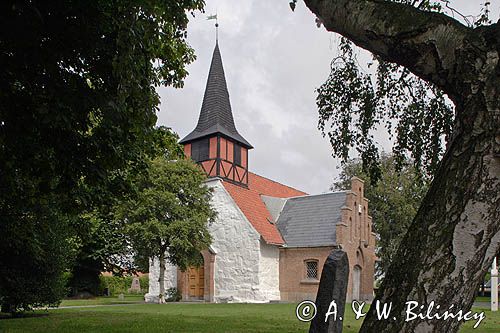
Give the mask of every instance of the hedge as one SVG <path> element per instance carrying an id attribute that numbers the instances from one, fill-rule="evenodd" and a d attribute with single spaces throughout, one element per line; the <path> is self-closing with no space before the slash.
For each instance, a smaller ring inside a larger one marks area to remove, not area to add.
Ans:
<path id="1" fill-rule="evenodd" d="M 100 277 L 99 294 L 105 294 L 105 289 L 108 288 L 111 295 L 126 294 L 130 294 L 129 290 L 131 286 L 133 278 L 132 276 L 122 276 L 124 277 L 116 276 L 105 276 L 101 275 Z M 149 280 L 148 276 L 140 276 L 139 279 L 141 288 L 141 292 L 134 292 L 137 294 L 145 294 L 148 290 Z"/>

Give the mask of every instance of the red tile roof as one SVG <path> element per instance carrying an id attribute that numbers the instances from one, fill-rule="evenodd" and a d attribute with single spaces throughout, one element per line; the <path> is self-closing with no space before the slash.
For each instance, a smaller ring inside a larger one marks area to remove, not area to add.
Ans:
<path id="1" fill-rule="evenodd" d="M 284 198 L 306 195 L 307 193 L 298 190 L 271 180 L 253 173 L 249 172 L 248 183 L 248 189 L 223 180 L 224 186 L 245 216 L 264 239 L 267 243 L 280 245 L 285 244 L 276 226 L 269 221 L 274 221 L 261 198 L 261 195 Z"/>

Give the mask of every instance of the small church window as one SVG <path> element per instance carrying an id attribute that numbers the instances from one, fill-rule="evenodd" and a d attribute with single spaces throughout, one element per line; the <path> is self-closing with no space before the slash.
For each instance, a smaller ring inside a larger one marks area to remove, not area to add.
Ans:
<path id="1" fill-rule="evenodd" d="M 204 161 L 209 159 L 209 138 L 203 138 L 203 139 L 193 142 L 191 148 L 191 158 L 196 162 Z"/>
<path id="2" fill-rule="evenodd" d="M 241 146 L 239 144 L 235 143 L 234 144 L 234 155 L 233 153 L 234 159 L 234 163 L 238 165 L 241 165 Z"/>
<path id="3" fill-rule="evenodd" d="M 306 278 L 308 279 L 312 279 L 317 280 L 318 278 L 318 261 L 314 261 L 312 260 L 310 261 L 306 261 Z"/>

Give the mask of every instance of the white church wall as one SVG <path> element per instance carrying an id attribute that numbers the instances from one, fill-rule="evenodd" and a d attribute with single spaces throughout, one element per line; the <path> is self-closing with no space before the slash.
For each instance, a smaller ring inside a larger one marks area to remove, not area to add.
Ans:
<path id="1" fill-rule="evenodd" d="M 210 231 L 213 238 L 212 246 L 216 249 L 214 280 L 214 302 L 266 302 L 265 296 L 259 291 L 259 267 L 260 251 L 259 242 L 260 236 L 247 220 L 225 188 L 220 180 L 208 182 L 213 189 L 212 205 L 218 213 L 217 219 L 210 227 Z"/>
<path id="2" fill-rule="evenodd" d="M 267 244 L 261 239 L 260 246 L 260 250 L 261 254 L 260 261 L 259 270 L 260 290 L 266 294 L 266 299 L 270 301 L 273 300 L 280 300 L 279 279 L 279 248 L 276 246 Z"/>
<path id="3" fill-rule="evenodd" d="M 279 249 L 275 246 L 269 245 L 262 241 L 260 235 L 246 218 L 218 178 L 207 181 L 207 185 L 213 188 L 212 206 L 218 213 L 216 221 L 208 227 L 213 239 L 211 247 L 216 254 L 214 265 L 214 302 L 266 302 L 280 299 L 279 284 Z M 157 260 L 150 262 L 149 292 L 145 295 L 146 301 L 153 302 L 157 300 L 159 291 L 158 277 L 159 273 L 159 264 Z M 167 263 L 165 276 L 166 288 L 176 287 L 177 271 L 176 267 Z"/>
<path id="4" fill-rule="evenodd" d="M 159 294 L 159 259 L 155 258 L 149 261 L 149 286 L 148 293 L 144 297 L 146 302 L 158 302 Z M 166 261 L 165 268 L 165 274 L 164 278 L 165 284 L 165 290 L 172 288 L 177 287 L 177 268 L 173 265 Z"/>

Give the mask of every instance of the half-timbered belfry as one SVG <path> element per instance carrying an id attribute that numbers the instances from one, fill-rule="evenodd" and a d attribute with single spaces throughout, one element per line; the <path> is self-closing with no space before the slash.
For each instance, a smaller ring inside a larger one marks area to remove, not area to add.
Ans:
<path id="1" fill-rule="evenodd" d="M 179 142 L 184 145 L 185 154 L 200 164 L 209 177 L 219 177 L 237 184 L 247 186 L 248 182 L 248 150 L 254 147 L 238 133 L 234 121 L 218 43 L 216 43 L 211 63 L 201 110 L 197 126 L 193 131 Z"/>

